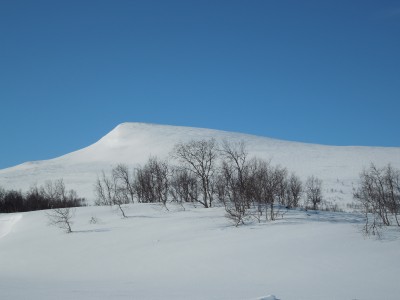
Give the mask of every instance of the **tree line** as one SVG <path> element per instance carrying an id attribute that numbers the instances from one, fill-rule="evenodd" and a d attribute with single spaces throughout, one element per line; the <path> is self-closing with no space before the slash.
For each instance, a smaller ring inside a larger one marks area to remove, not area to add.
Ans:
<path id="1" fill-rule="evenodd" d="M 268 161 L 255 157 L 250 158 L 244 142 L 234 143 L 224 141 L 219 144 L 213 139 L 207 140 L 193 140 L 188 142 L 176 144 L 170 155 L 170 160 L 162 160 L 155 157 L 150 157 L 146 164 L 132 169 L 125 165 L 120 164 L 113 168 L 108 176 L 104 171 L 98 178 L 95 185 L 96 205 L 117 205 L 124 217 L 123 204 L 138 202 L 143 203 L 162 203 L 166 208 L 168 200 L 182 205 L 186 203 L 194 203 L 207 208 L 212 207 L 216 203 L 224 205 L 228 218 L 233 219 L 236 225 L 243 224 L 245 219 L 251 217 L 258 219 L 274 220 L 278 213 L 275 207 L 297 208 L 300 204 L 300 200 L 305 196 L 305 206 L 310 209 L 317 209 L 322 200 L 322 181 L 314 176 L 309 177 L 304 185 L 297 175 L 280 166 L 274 166 Z"/>
<path id="2" fill-rule="evenodd" d="M 20 191 L 12 190 L 6 190 L 0 187 L 0 213 L 10 213 L 31 211 L 49 209 L 72 207 L 77 207 L 86 205 L 85 199 L 78 196 L 75 190 L 67 190 L 62 179 L 52 181 L 47 181 L 43 186 L 34 186 L 24 193 Z"/>
<path id="3" fill-rule="evenodd" d="M 248 220 L 274 220 L 287 209 L 301 207 L 305 209 L 318 210 L 323 202 L 322 181 L 314 176 L 308 177 L 305 183 L 294 173 L 283 167 L 257 157 L 250 157 L 244 142 L 227 142 L 218 143 L 213 139 L 203 139 L 176 144 L 170 154 L 169 159 L 161 159 L 151 156 L 144 165 L 134 168 L 121 164 L 114 167 L 109 174 L 102 172 L 95 184 L 96 205 L 117 205 L 123 217 L 126 217 L 123 204 L 132 203 L 160 203 L 166 207 L 168 202 L 178 203 L 184 208 L 184 203 L 190 203 L 208 208 L 217 205 L 224 205 L 227 218 L 232 220 L 236 226 L 243 224 Z M 397 225 L 400 229 L 400 170 L 393 168 L 390 164 L 382 168 L 372 165 L 360 174 L 360 181 L 358 186 L 354 188 L 353 196 L 364 215 L 365 224 L 363 229 L 365 234 L 380 235 L 381 229 L 386 226 Z M 72 218 L 74 211 L 66 208 L 83 206 L 87 205 L 85 199 L 78 196 L 75 190 L 67 190 L 62 179 L 48 182 L 41 186 L 34 186 L 24 193 L 20 191 L 0 189 L 0 213 L 9 213 L 53 209 L 48 215 L 50 223 L 71 232 L 70 224 L 66 222 Z"/>

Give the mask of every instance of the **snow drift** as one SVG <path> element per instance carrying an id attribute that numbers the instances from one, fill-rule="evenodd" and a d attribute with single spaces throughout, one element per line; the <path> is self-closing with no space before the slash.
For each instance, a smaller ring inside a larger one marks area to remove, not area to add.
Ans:
<path id="1" fill-rule="evenodd" d="M 236 228 L 224 217 L 224 208 L 196 208 L 187 204 L 185 212 L 179 206 L 169 205 L 169 212 L 157 204 L 134 204 L 127 207 L 128 218 L 123 219 L 109 207 L 85 207 L 77 208 L 71 235 L 48 225 L 44 210 L 19 214 L 0 214 L 0 224 L 5 223 L 8 234 L 0 238 L 0 299 L 42 300 L 49 299 L 142 299 L 199 300 L 208 299 L 237 300 L 276 299 L 285 300 L 358 299 L 369 300 L 378 299 L 397 300 L 399 296 L 398 271 L 400 267 L 400 241 L 397 229 L 386 233 L 383 241 L 365 239 L 359 231 L 362 221 L 359 215 L 347 213 L 289 211 L 282 220 L 260 224 L 256 223 Z M 94 217 L 98 221 L 94 224 L 90 220 Z"/>

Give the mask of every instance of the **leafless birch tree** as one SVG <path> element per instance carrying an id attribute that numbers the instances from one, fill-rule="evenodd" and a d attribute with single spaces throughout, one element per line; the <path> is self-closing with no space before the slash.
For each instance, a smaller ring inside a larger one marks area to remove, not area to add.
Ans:
<path id="1" fill-rule="evenodd" d="M 206 208 L 211 207 L 214 193 L 214 177 L 216 169 L 216 165 L 218 156 L 216 140 L 211 139 L 209 140 L 195 140 L 185 143 L 180 143 L 175 146 L 171 156 L 176 159 L 177 159 L 182 166 L 197 178 L 200 187 L 202 199 L 198 199 L 198 202 L 202 204 Z"/>

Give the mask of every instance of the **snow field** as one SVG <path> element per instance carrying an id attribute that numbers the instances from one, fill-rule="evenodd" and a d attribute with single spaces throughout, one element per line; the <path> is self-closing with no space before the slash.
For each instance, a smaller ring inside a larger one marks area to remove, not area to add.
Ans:
<path id="1" fill-rule="evenodd" d="M 16 223 L 21 219 L 22 215 L 23 214 L 16 213 L 18 214 L 0 214 L 0 238 L 1 238 L 9 234 L 15 224 Z"/>
<path id="2" fill-rule="evenodd" d="M 300 211 L 290 211 L 283 220 L 260 224 L 254 223 L 235 229 L 224 216 L 224 208 L 209 209 L 189 207 L 184 211 L 171 204 L 169 212 L 158 205 L 134 204 L 127 207 L 128 218 L 122 219 L 115 210 L 108 207 L 89 207 L 77 208 L 73 226 L 74 233 L 66 234 L 57 228 L 48 226 L 44 211 L 15 214 L 19 219 L 17 223 L 12 215 L 0 215 L 0 232 L 10 232 L 0 238 L 0 283 L 1 299 L 217 299 L 279 299 L 283 300 L 344 299 L 398 299 L 400 287 L 397 283 L 397 275 L 400 268 L 400 240 L 397 233 L 389 233 L 383 241 L 364 238 L 360 232 L 361 220 L 358 215 L 346 213 L 307 213 Z M 95 225 L 89 222 L 93 216 L 99 221 Z"/>
<path id="3" fill-rule="evenodd" d="M 400 267 L 400 237 L 397 229 L 385 231 L 384 240 L 365 239 L 361 233 L 363 221 L 358 214 L 342 213 L 290 211 L 282 220 L 260 224 L 254 223 L 236 228 L 225 218 L 223 208 L 206 209 L 190 206 L 184 211 L 179 207 L 169 204 L 170 212 L 156 204 L 134 204 L 126 206 L 128 218 L 122 220 L 117 210 L 109 207 L 82 207 L 76 209 L 72 234 L 65 234 L 58 228 L 50 227 L 44 211 L 0 215 L 0 299 L 191 299 L 336 300 L 400 299 L 400 289 L 397 278 Z M 33 184 L 42 185 L 46 180 L 63 178 L 67 188 L 72 188 L 91 203 L 93 199 L 93 184 L 102 170 L 107 172 L 118 163 L 125 163 L 131 167 L 144 163 L 151 155 L 166 158 L 176 143 L 197 139 L 228 140 L 232 142 L 244 141 L 247 145 L 250 156 L 254 155 L 285 167 L 299 175 L 303 181 L 311 174 L 323 179 L 323 197 L 345 209 L 352 200 L 353 186 L 357 184 L 359 172 L 371 163 L 381 166 L 391 163 L 395 168 L 400 168 L 400 148 L 358 147 L 336 147 L 283 141 L 243 134 L 206 129 L 136 123 L 123 123 L 93 145 L 51 160 L 31 162 L 0 171 L 0 187 L 26 190 Z"/>

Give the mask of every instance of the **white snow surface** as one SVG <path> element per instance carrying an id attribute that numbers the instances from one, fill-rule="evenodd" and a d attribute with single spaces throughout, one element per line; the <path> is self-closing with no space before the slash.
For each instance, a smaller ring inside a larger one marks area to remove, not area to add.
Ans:
<path id="1" fill-rule="evenodd" d="M 77 208 L 71 234 L 66 234 L 57 228 L 48 226 L 45 211 L 11 214 L 0 214 L 0 232 L 8 232 L 0 236 L 0 299 L 24 299 L 38 300 L 55 299 L 178 299 L 205 299 L 254 300 L 258 299 L 303 300 L 352 300 L 399 299 L 398 272 L 400 268 L 400 240 L 398 232 L 386 231 L 383 240 L 367 239 L 360 233 L 361 220 L 357 214 L 342 213 L 289 211 L 282 220 L 260 224 L 254 223 L 236 228 L 225 218 L 223 208 L 204 209 L 187 206 L 185 212 L 175 205 L 169 205 L 170 212 L 158 205 L 144 204 L 132 204 L 127 207 L 128 218 L 122 219 L 114 209 L 109 207 L 87 207 Z M 88 221 L 94 216 L 99 222 L 93 225 Z"/>
<path id="2" fill-rule="evenodd" d="M 262 297 L 257 300 L 280 300 L 278 299 L 273 295 L 267 295 L 269 296 Z"/>
<path id="3" fill-rule="evenodd" d="M 19 221 L 19 220 L 22 216 L 22 214 L 11 214 L 7 215 L 3 215 L 0 219 L 0 239 L 8 234 L 9 234 L 13 227 L 15 223 Z"/>
<path id="4" fill-rule="evenodd" d="M 400 168 L 400 148 L 393 147 L 328 146 L 285 141 L 245 134 L 198 128 L 137 123 L 122 123 L 97 142 L 83 149 L 50 160 L 29 162 L 10 168 L 0 170 L 0 186 L 8 189 L 12 188 L 26 190 L 34 184 L 43 184 L 46 180 L 50 180 L 63 178 L 67 188 L 74 188 L 80 196 L 86 197 L 90 204 L 94 199 L 93 187 L 97 177 L 103 170 L 107 172 L 115 165 L 123 163 L 133 167 L 145 163 L 150 156 L 155 156 L 166 159 L 176 143 L 188 141 L 194 139 L 205 139 L 214 138 L 218 141 L 226 140 L 234 142 L 243 141 L 247 144 L 249 153 L 268 160 L 273 164 L 279 164 L 296 173 L 304 180 L 311 175 L 317 176 L 323 180 L 324 193 L 325 199 L 346 209 L 345 204 L 352 201 L 352 186 L 357 183 L 360 172 L 371 163 L 381 166 L 391 163 L 395 168 Z"/>

